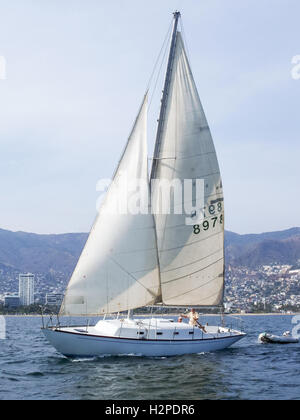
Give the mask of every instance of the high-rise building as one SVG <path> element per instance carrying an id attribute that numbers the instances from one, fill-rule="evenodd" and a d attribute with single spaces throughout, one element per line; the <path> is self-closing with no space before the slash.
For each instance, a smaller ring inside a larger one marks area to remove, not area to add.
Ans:
<path id="1" fill-rule="evenodd" d="M 23 306 L 28 306 L 34 304 L 34 281 L 35 277 L 33 274 L 27 273 L 29 274 L 20 274 L 19 277 L 19 292 L 20 304 Z"/>

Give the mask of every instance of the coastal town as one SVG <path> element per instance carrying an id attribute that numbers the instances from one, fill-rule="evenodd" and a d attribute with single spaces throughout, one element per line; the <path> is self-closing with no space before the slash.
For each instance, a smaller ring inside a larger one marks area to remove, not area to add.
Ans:
<path id="1" fill-rule="evenodd" d="M 225 308 L 230 312 L 243 312 L 247 313 L 258 312 L 279 312 L 298 311 L 300 308 L 300 270 L 299 266 L 283 265 L 265 265 L 256 269 L 252 269 L 245 267 L 238 267 L 228 266 L 226 272 Z"/>
<path id="2" fill-rule="evenodd" d="M 226 269 L 226 278 L 224 306 L 227 313 L 260 313 L 264 312 L 285 313 L 300 311 L 300 266 L 282 265 L 266 265 L 256 268 L 228 265 Z M 61 304 L 70 274 L 61 272 L 51 271 L 47 273 L 32 273 L 25 274 L 0 268 L 0 307 L 3 313 L 18 312 L 18 308 L 25 308 L 40 306 L 58 308 Z"/>

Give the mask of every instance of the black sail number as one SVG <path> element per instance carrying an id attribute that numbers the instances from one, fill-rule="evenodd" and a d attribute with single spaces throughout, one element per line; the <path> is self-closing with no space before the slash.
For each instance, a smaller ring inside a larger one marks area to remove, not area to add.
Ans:
<path id="1" fill-rule="evenodd" d="M 217 224 L 223 224 L 223 214 L 214 217 L 209 220 L 205 220 L 201 225 L 199 224 L 193 226 L 193 230 L 194 234 L 198 235 L 202 231 L 207 231 L 212 228 L 216 228 Z"/>
<path id="2" fill-rule="evenodd" d="M 200 227 L 200 225 L 195 225 L 193 226 L 194 230 L 194 234 L 199 234 L 201 232 Z"/>

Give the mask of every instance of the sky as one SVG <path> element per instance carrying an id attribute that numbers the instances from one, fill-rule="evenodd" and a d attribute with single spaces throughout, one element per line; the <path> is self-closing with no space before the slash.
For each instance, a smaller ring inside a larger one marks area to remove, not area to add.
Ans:
<path id="1" fill-rule="evenodd" d="M 300 157 L 300 78 L 291 59 L 300 55 L 300 0 L 150 0 L 50 0 L 0 0 L 0 228 L 39 233 L 85 232 L 90 229 L 96 214 L 96 204 L 99 194 L 96 190 L 97 180 L 111 177 L 127 139 L 149 80 L 155 62 L 164 40 L 175 9 L 181 10 L 192 70 L 215 143 L 223 179 L 226 209 L 226 229 L 242 234 L 281 230 L 300 225 L 299 163 Z M 148 118 L 153 127 L 158 114 L 158 100 L 154 101 Z M 154 129 L 150 133 L 150 150 L 153 145 Z"/>

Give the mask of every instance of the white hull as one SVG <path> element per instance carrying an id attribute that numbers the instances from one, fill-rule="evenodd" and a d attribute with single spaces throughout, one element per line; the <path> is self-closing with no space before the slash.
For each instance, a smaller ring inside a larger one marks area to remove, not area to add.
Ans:
<path id="1" fill-rule="evenodd" d="M 159 338 L 132 338 L 113 335 L 109 336 L 100 334 L 94 326 L 87 329 L 81 327 L 49 328 L 43 329 L 43 333 L 51 344 L 62 354 L 68 357 L 93 357 L 104 356 L 127 355 L 152 356 L 171 356 L 216 351 L 224 349 L 232 345 L 247 335 L 238 331 L 232 331 L 225 329 L 221 332 L 203 334 L 201 330 L 196 330 L 192 338 L 174 339 L 174 324 L 177 331 L 181 330 L 181 334 L 192 329 L 185 324 L 180 327 L 175 322 L 172 326 L 172 337 L 164 339 Z M 167 336 L 171 332 L 170 328 L 165 328 L 163 333 Z M 135 333 L 137 333 L 137 328 L 135 328 Z"/>

